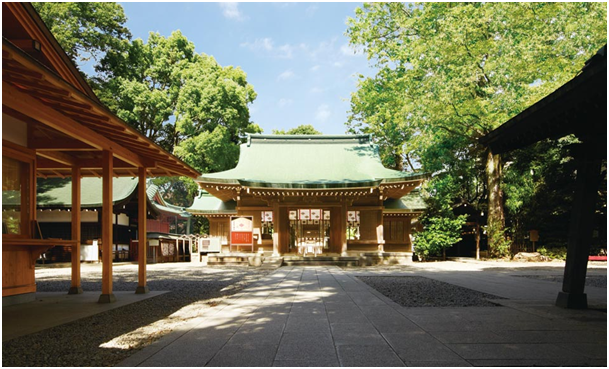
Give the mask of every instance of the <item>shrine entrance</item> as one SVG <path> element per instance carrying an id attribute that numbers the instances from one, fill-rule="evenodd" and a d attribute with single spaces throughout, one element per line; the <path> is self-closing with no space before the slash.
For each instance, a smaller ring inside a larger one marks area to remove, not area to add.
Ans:
<path id="1" fill-rule="evenodd" d="M 329 209 L 308 209 L 298 208 L 298 209 L 288 209 L 289 223 L 289 253 L 293 253 L 304 256 L 316 256 L 328 252 L 330 245 L 331 218 Z"/>

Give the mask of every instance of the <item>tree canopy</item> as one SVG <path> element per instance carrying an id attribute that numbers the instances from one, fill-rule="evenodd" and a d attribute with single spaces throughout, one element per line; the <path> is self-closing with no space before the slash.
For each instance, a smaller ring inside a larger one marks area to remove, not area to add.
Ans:
<path id="1" fill-rule="evenodd" d="M 126 18 L 122 6 L 116 3 L 107 2 L 36 2 L 33 5 L 51 32 L 65 51 L 73 60 L 81 62 L 86 61 L 92 58 L 98 60 L 109 50 L 116 48 L 124 40 L 131 39 L 131 32 L 125 27 Z"/>
<path id="2" fill-rule="evenodd" d="M 492 3 L 371 3 L 357 9 L 355 18 L 349 19 L 347 33 L 353 46 L 362 47 L 377 72 L 373 78 L 360 78 L 358 89 L 352 96 L 348 126 L 352 131 L 374 133 L 380 142 L 384 162 L 401 169 L 406 164 L 435 174 L 438 179 L 431 180 L 436 192 L 445 190 L 442 177 L 452 176 L 450 181 L 457 184 L 451 191 L 453 203 L 472 203 L 488 213 L 488 229 L 490 246 L 497 256 L 505 255 L 503 237 L 504 227 L 503 160 L 477 143 L 478 139 L 572 78 L 584 66 L 584 61 L 606 42 L 606 5 L 598 3 Z"/>
<path id="3" fill-rule="evenodd" d="M 317 130 L 311 125 L 298 125 L 300 126 L 287 130 L 289 131 L 281 130 L 273 130 L 272 133 L 278 135 L 318 135 L 322 134 L 321 132 Z"/>

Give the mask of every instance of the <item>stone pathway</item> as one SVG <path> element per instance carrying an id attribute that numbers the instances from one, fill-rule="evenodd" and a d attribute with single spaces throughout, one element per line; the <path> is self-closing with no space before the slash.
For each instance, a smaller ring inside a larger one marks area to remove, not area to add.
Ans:
<path id="1" fill-rule="evenodd" d="M 567 311 L 553 307 L 551 301 L 530 300 L 535 291 L 552 290 L 545 295 L 556 295 L 556 285 L 534 280 L 532 291 L 527 290 L 528 279 L 499 275 L 481 278 L 481 273 L 471 278 L 458 277 L 456 285 L 501 295 L 497 288 L 505 289 L 507 300 L 500 300 L 502 307 L 404 308 L 369 287 L 353 276 L 377 274 L 363 269 L 344 270 L 336 267 L 283 267 L 213 308 L 208 309 L 183 327 L 125 360 L 120 366 L 400 366 L 606 366 L 606 311 Z M 437 279 L 452 282 L 446 273 Z M 427 276 L 434 279 L 433 273 L 428 271 Z M 389 273 L 381 269 L 378 274 Z M 520 288 L 522 297 L 517 299 Z"/>

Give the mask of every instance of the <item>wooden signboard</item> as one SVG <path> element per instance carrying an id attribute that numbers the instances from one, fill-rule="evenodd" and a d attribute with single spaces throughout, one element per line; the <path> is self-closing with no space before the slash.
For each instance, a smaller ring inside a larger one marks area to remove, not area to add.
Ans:
<path id="1" fill-rule="evenodd" d="M 232 216 L 231 219 L 231 227 L 230 248 L 232 252 L 233 247 L 237 248 L 240 246 L 249 246 L 253 252 L 253 216 Z"/>

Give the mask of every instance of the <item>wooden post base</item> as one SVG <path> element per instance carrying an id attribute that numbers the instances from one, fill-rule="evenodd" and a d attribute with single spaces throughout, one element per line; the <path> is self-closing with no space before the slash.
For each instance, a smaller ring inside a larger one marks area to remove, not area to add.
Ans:
<path id="1" fill-rule="evenodd" d="M 116 301 L 116 296 L 115 298 L 114 294 L 101 294 L 99 298 L 98 303 L 112 303 Z"/>
<path id="2" fill-rule="evenodd" d="M 149 293 L 149 289 L 148 286 L 138 286 L 136 289 L 135 293 L 138 294 L 145 294 Z"/>
<path id="3" fill-rule="evenodd" d="M 587 309 L 588 305 L 587 304 L 587 295 L 584 293 L 569 293 L 561 291 L 558 295 L 555 305 L 559 307 L 571 309 Z"/>
<path id="4" fill-rule="evenodd" d="M 78 294 L 82 294 L 83 292 L 83 291 L 82 287 L 78 286 L 79 287 L 70 287 L 69 291 L 68 292 L 69 295 Z"/>

